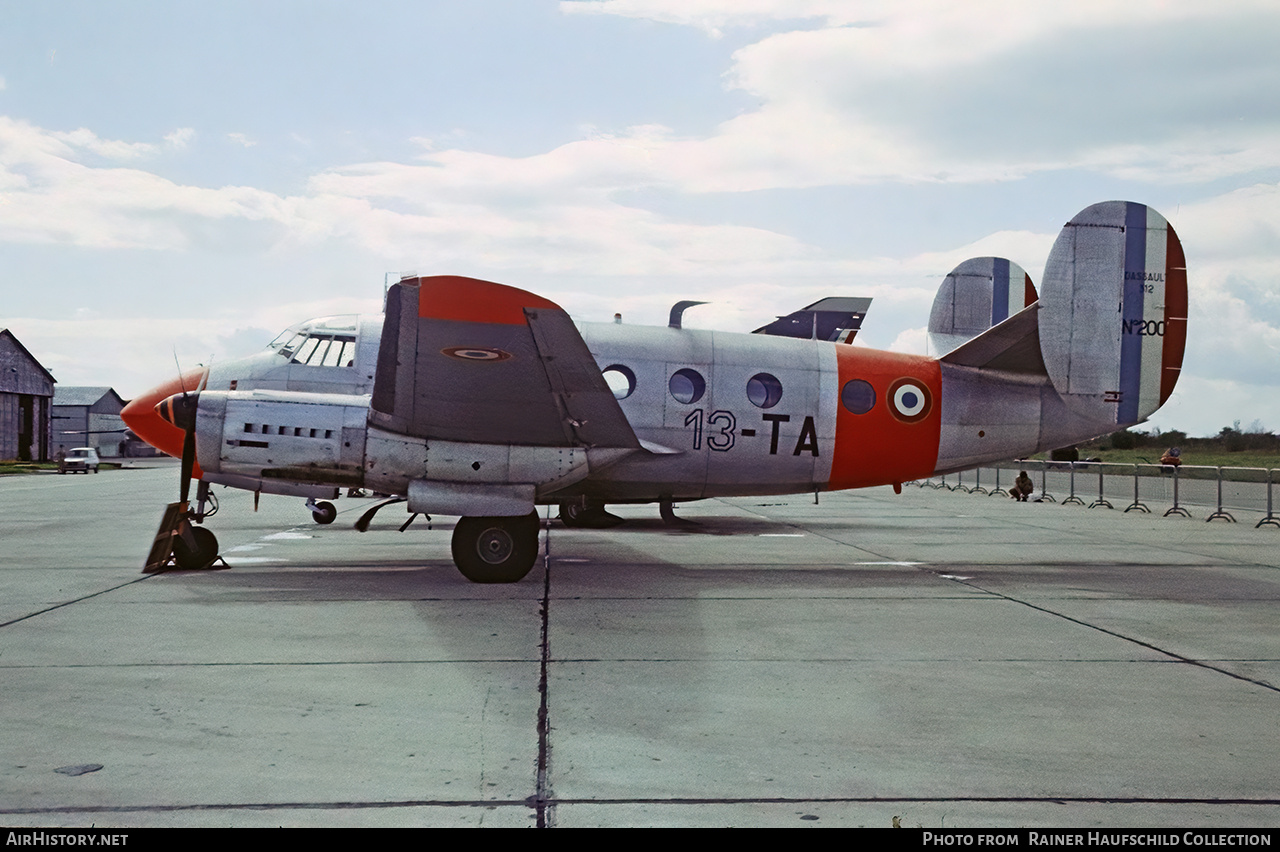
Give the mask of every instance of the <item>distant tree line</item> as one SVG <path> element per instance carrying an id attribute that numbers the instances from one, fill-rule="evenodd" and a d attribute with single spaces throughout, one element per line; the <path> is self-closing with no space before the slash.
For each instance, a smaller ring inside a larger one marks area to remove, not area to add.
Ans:
<path id="1" fill-rule="evenodd" d="M 1280 452 L 1280 436 L 1265 429 L 1260 421 L 1256 420 L 1243 431 L 1238 420 L 1231 426 L 1223 427 L 1217 435 L 1212 437 L 1190 438 L 1184 432 L 1177 430 L 1162 431 L 1155 429 L 1149 432 L 1136 431 L 1127 429 L 1115 432 L 1098 442 L 1118 450 L 1145 448 L 1166 449 L 1170 447 L 1179 447 L 1184 449 L 1238 452 L 1249 450 L 1275 452 Z"/>

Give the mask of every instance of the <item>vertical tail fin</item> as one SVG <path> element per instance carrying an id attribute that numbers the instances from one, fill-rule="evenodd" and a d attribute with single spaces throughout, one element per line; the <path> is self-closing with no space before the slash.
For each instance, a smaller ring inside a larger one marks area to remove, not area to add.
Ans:
<path id="1" fill-rule="evenodd" d="M 1187 314 L 1187 284 L 1184 252 L 1175 231 L 1158 212 L 1140 203 L 1113 201 L 1092 205 L 1068 222 L 1053 247 L 1047 263 L 1041 289 L 1039 327 L 1041 351 L 1051 382 L 1066 405 L 1078 414 L 1103 425 L 1126 426 L 1143 421 L 1167 400 L 1177 381 L 1185 349 Z"/>
<path id="2" fill-rule="evenodd" d="M 1004 258 L 982 257 L 964 260 L 944 278 L 933 303 L 928 328 L 930 353 L 936 357 L 944 356 L 964 343 L 1022 310 L 1037 299 L 1037 293 L 1030 277 L 1019 265 Z"/>

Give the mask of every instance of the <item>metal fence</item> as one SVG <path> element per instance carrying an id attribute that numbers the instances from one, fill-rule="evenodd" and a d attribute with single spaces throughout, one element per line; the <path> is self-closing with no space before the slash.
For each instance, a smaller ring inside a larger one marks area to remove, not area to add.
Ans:
<path id="1" fill-rule="evenodd" d="M 1280 528 L 1280 519 L 1274 514 L 1273 491 L 1279 473 L 1276 469 L 1092 462 L 1064 462 L 1027 460 L 977 468 L 918 481 L 914 485 L 1010 499 L 1017 472 L 1025 470 L 1035 485 L 1030 501 L 1139 512 L 1237 522 L 1237 515 L 1250 522 L 1256 514 L 1263 515 L 1254 527 L 1273 526 Z"/>

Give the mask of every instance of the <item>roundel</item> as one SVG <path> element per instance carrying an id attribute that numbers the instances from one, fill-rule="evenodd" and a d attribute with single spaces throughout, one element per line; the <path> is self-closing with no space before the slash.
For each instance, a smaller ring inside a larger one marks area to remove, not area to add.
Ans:
<path id="1" fill-rule="evenodd" d="M 513 357 L 510 353 L 500 349 L 481 347 L 467 347 L 451 347 L 441 350 L 444 355 L 459 359 L 477 361 L 500 361 L 507 360 Z"/>
<path id="2" fill-rule="evenodd" d="M 910 378 L 900 378 L 891 384 L 889 390 L 890 410 L 897 419 L 910 423 L 918 422 L 926 418 L 931 411 L 932 403 L 931 394 L 923 382 Z"/>

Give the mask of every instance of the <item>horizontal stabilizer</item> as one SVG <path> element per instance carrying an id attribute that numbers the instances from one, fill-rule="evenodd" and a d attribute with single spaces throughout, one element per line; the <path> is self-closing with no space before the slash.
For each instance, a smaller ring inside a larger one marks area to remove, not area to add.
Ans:
<path id="1" fill-rule="evenodd" d="M 1036 301 L 1037 293 L 1030 277 L 1019 265 L 1003 258 L 981 257 L 964 260 L 944 278 L 933 303 L 928 328 L 930 353 L 938 358 L 1016 314 Z"/>
<path id="2" fill-rule="evenodd" d="M 813 339 L 836 342 L 851 343 L 859 328 L 873 299 L 862 297 L 827 297 L 753 331 L 753 333 L 802 339 Z"/>
<path id="3" fill-rule="evenodd" d="M 1046 265 L 1040 304 L 1040 344 L 1047 372 L 1058 394 L 1074 412 L 1111 428 L 1142 422 L 1170 396 L 1179 375 L 1185 346 L 1188 308 L 1185 260 L 1180 240 L 1161 214 L 1142 204 L 1114 200 L 1086 208 L 1065 226 L 1053 247 Z"/>
<path id="4" fill-rule="evenodd" d="M 1038 320 L 1039 304 L 1034 302 L 1013 316 L 957 347 L 938 360 L 942 362 L 962 366 L 1044 376 L 1045 368 L 1040 349 Z"/>

